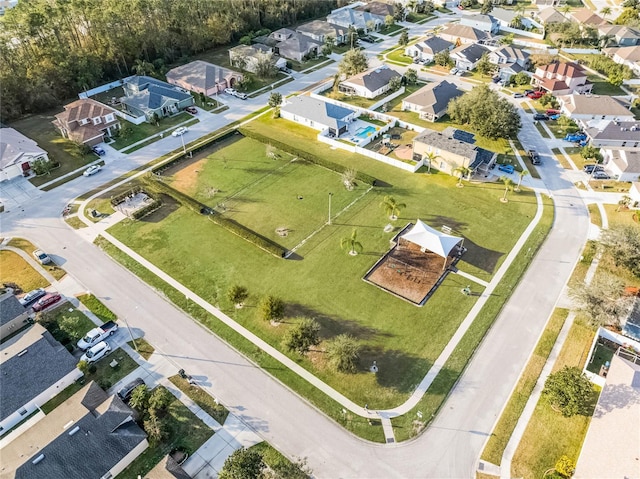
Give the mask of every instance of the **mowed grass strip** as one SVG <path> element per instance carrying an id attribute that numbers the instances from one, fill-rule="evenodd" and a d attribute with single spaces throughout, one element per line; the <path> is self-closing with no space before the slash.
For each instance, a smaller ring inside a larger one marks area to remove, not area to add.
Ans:
<path id="1" fill-rule="evenodd" d="M 8 246 L 10 246 L 21 249 L 26 252 L 29 256 L 33 257 L 32 253 L 38 248 L 32 244 L 29 240 L 22 238 L 13 238 L 8 242 Z M 66 274 L 65 270 L 58 266 L 54 262 L 46 265 L 40 265 L 57 280 L 60 280 Z M 45 249 L 44 251 L 46 254 L 47 252 Z"/>
<path id="2" fill-rule="evenodd" d="M 553 468 L 560 457 L 565 454 L 576 463 L 596 404 L 599 392 L 594 388 L 588 415 L 576 415 L 572 417 L 563 417 L 561 413 L 554 411 L 544 398 L 540 399 L 513 458 L 512 465 L 512 477 L 535 478 L 543 477 L 546 471 Z M 554 367 L 554 372 L 565 366 L 574 366 L 582 368 L 593 339 L 594 330 L 577 320 L 573 325 Z"/>
<path id="3" fill-rule="evenodd" d="M 49 287 L 49 282 L 26 262 L 20 255 L 12 251 L 6 250 L 0 250 L 0 283 L 6 283 L 11 282 L 17 284 L 25 293 L 34 289 Z"/>
<path id="4" fill-rule="evenodd" d="M 490 437 L 480 458 L 493 464 L 500 465 L 504 450 L 509 440 L 545 364 L 560 331 L 569 313 L 567 309 L 556 308 L 553 313 L 544 331 L 507 404 Z"/>
<path id="5" fill-rule="evenodd" d="M 95 315 L 104 322 L 111 321 L 115 321 L 118 316 L 109 309 L 97 298 L 92 294 L 89 293 L 87 294 L 80 295 L 76 297 L 81 303 Z"/>

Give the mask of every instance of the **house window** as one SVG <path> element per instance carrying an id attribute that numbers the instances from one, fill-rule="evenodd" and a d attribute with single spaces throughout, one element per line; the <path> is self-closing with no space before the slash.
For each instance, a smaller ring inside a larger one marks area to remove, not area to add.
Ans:
<path id="1" fill-rule="evenodd" d="M 27 414 L 27 412 L 26 408 L 23 408 L 18 411 L 21 416 L 23 416 Z"/>
<path id="2" fill-rule="evenodd" d="M 620 146 L 625 147 L 626 145 L 626 141 L 621 143 L 623 144 Z"/>
<path id="3" fill-rule="evenodd" d="M 93 124 L 96 125 L 100 124 L 102 121 L 100 117 L 96 117 L 91 120 L 93 120 Z"/>
<path id="4" fill-rule="evenodd" d="M 111 122 L 115 120 L 114 115 L 114 114 L 110 113 L 112 114 L 108 114 L 105 118 L 105 122 Z"/>
<path id="5" fill-rule="evenodd" d="M 89 123 L 89 120 L 87 119 L 81 119 L 80 121 L 80 125 L 85 125 Z"/>

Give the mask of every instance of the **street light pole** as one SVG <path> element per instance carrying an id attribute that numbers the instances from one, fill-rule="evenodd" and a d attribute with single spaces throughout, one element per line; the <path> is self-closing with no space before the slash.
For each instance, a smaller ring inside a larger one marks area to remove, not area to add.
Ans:
<path id="1" fill-rule="evenodd" d="M 130 327 L 128 322 L 126 318 L 126 316 L 123 316 L 126 326 L 128 330 L 133 344 L 136 351 L 137 352 L 139 352 L 137 345 L 134 338 Z M 137 306 L 135 309 L 137 310 Z"/>
<path id="2" fill-rule="evenodd" d="M 330 192 L 329 195 L 329 201 L 328 206 L 329 204 L 328 213 L 328 224 L 331 225 L 331 204 L 333 193 Z"/>

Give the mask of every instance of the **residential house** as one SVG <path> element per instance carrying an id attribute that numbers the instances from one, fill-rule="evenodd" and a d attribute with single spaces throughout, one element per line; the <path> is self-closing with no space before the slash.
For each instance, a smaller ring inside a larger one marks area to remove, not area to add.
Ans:
<path id="1" fill-rule="evenodd" d="M 591 10 L 587 8 L 582 8 L 569 13 L 569 18 L 583 26 L 590 26 L 597 27 L 606 23 L 604 19 L 596 14 Z"/>
<path id="2" fill-rule="evenodd" d="M 631 186 L 629 190 L 629 196 L 631 199 L 632 203 L 632 207 L 637 208 L 640 206 L 640 181 L 634 181 Z"/>
<path id="3" fill-rule="evenodd" d="M 537 13 L 537 17 L 543 25 L 547 25 L 557 23 L 566 23 L 571 21 L 561 13 L 552 7 L 542 9 Z"/>
<path id="4" fill-rule="evenodd" d="M 145 479 L 192 479 L 190 475 L 188 475 L 179 463 L 169 455 L 166 455 L 155 467 L 144 476 Z"/>
<path id="5" fill-rule="evenodd" d="M 174 84 L 170 84 L 147 76 L 135 76 L 127 78 L 122 84 L 125 96 L 120 99 L 123 110 L 134 117 L 143 117 L 148 121 L 153 121 L 154 115 L 158 118 L 163 118 L 176 114 L 185 108 L 194 104 L 194 100 L 191 94 L 186 91 L 188 84 L 181 79 L 191 80 L 199 84 L 203 81 L 201 77 L 204 73 L 200 70 L 191 70 L 188 64 L 169 71 L 167 75 Z M 178 72 L 182 72 L 182 79 L 178 76 Z M 181 87 L 175 86 L 180 83 Z"/>
<path id="6" fill-rule="evenodd" d="M 486 47 L 479 44 L 470 44 L 468 45 L 461 45 L 453 50 L 450 55 L 451 59 L 455 61 L 456 67 L 461 70 L 471 70 L 475 69 L 482 56 L 489 53 L 491 51 Z"/>
<path id="7" fill-rule="evenodd" d="M 640 75 L 640 45 L 633 46 L 614 48 L 609 48 L 603 49 L 604 53 L 613 59 L 616 63 L 626 65 L 638 75 Z"/>
<path id="8" fill-rule="evenodd" d="M 529 64 L 529 54 L 521 49 L 510 46 L 505 46 L 489 53 L 489 61 L 494 64 L 498 65 L 498 76 L 503 80 L 507 82 L 510 81 L 511 77 L 523 71 L 528 73 L 527 69 Z"/>
<path id="9" fill-rule="evenodd" d="M 25 308 L 20 302 L 14 294 L 12 289 L 6 289 L 4 293 L 0 294 L 0 340 L 3 340 L 23 327 L 28 323 L 30 309 Z"/>
<path id="10" fill-rule="evenodd" d="M 466 132 L 449 127 L 441 132 L 426 129 L 413 140 L 413 152 L 414 158 L 421 158 L 429 154 L 433 154 L 437 157 L 433 166 L 439 170 L 453 175 L 457 167 L 466 167 L 471 169 L 474 173 L 479 172 L 486 174 L 495 162 L 497 155 L 493 152 L 481 148 L 473 144 L 473 135 Z"/>
<path id="11" fill-rule="evenodd" d="M 564 5 L 566 2 L 566 0 L 532 0 L 532 4 L 538 6 L 538 8 L 542 7 L 543 8 L 547 7 L 560 6 Z"/>
<path id="12" fill-rule="evenodd" d="M 499 30 L 499 25 L 496 19 L 489 15 L 477 14 L 466 14 L 466 13 L 461 16 L 460 25 L 471 27 L 484 32 L 491 34 L 497 34 Z"/>
<path id="13" fill-rule="evenodd" d="M 603 120 L 599 118 L 595 119 L 580 120 L 579 124 L 587 135 L 590 145 L 597 148 L 635 150 L 640 148 L 640 121 L 613 121 L 609 119 Z M 622 109 L 618 111 L 622 114 Z"/>
<path id="14" fill-rule="evenodd" d="M 0 401 L 0 434 L 9 430 L 82 376 L 82 372 L 76 367 L 78 360 L 41 325 L 36 323 L 24 332 L 12 338 L 0 346 L 0 389 L 2 393 L 2 401 Z M 2 461 L 6 461 L 3 448 Z M 2 309 L 6 306 L 3 300 Z"/>
<path id="15" fill-rule="evenodd" d="M 443 79 L 440 83 L 433 82 L 428 84 L 405 98 L 402 102 L 402 109 L 406 111 L 413 111 L 418 113 L 420 118 L 428 121 L 435 122 L 445 114 L 449 103 L 453 99 L 461 96 L 464 92 L 458 88 L 455 84 Z"/>
<path id="16" fill-rule="evenodd" d="M 445 50 L 451 50 L 454 48 L 454 44 L 437 36 L 431 36 L 424 40 L 410 46 L 405 49 L 405 55 L 423 61 L 427 63 L 433 61 L 435 55 Z"/>
<path id="17" fill-rule="evenodd" d="M 49 161 L 47 152 L 38 146 L 36 142 L 16 130 L 12 128 L 0 128 L 0 181 L 8 180 L 29 174 L 33 162 L 40 160 Z"/>
<path id="18" fill-rule="evenodd" d="M 93 99 L 80 99 L 64 106 L 64 111 L 54 116 L 56 119 L 52 122 L 64 137 L 76 143 L 89 146 L 93 146 L 98 144 L 113 136 L 120 129 L 120 123 L 116 115 L 115 110 Z"/>
<path id="19" fill-rule="evenodd" d="M 440 32 L 438 36 L 448 41 L 454 43 L 455 46 L 466 44 L 476 43 L 487 40 L 491 38 L 489 34 L 473 27 L 459 24 L 453 24 Z"/>
<path id="20" fill-rule="evenodd" d="M 600 37 L 608 37 L 620 47 L 626 47 L 640 45 L 640 30 L 636 28 L 630 27 L 623 25 L 610 25 L 605 23 L 605 24 L 598 26 L 598 33 Z"/>
<path id="21" fill-rule="evenodd" d="M 197 60 L 172 69 L 167 72 L 166 77 L 169 83 L 182 89 L 204 94 L 209 97 L 221 92 L 226 88 L 232 88 L 244 78 L 241 73 L 210 63 L 201 60 Z M 246 63 L 250 64 L 251 60 Z M 184 107 L 191 105 L 181 106 Z"/>
<path id="22" fill-rule="evenodd" d="M 18 2 L 18 0 L 0 0 L 0 16 L 5 14 L 6 11 L 16 6 Z"/>
<path id="23" fill-rule="evenodd" d="M 574 477 L 578 479 L 605 478 L 639 478 L 638 451 L 640 451 L 640 434 L 636 434 L 636 427 L 640 422 L 640 362 L 635 355 L 614 354 L 611 359 L 604 386 L 600 392 L 595 410 L 589 424 L 576 466 Z"/>
<path id="24" fill-rule="evenodd" d="M 337 137 L 347 132 L 349 123 L 357 117 L 358 113 L 354 110 L 304 95 L 287 99 L 285 104 L 281 108 L 281 117 L 321 131 L 327 130 L 328 136 Z"/>
<path id="25" fill-rule="evenodd" d="M 2 468 L 0 475 L 2 479 L 22 479 L 32 478 L 65 479 L 70 478 L 103 479 L 115 477 L 137 458 L 148 446 L 147 435 L 134 421 L 135 412 L 116 395 L 110 396 L 92 381 L 48 414 L 2 448 Z"/>
<path id="26" fill-rule="evenodd" d="M 575 120 L 613 120 L 621 122 L 633 122 L 635 119 L 624 99 L 607 96 L 593 95 L 583 95 L 573 94 L 558 97 L 562 113 Z"/>
<path id="27" fill-rule="evenodd" d="M 385 17 L 361 10 L 355 10 L 352 6 L 348 6 L 332 11 L 327 17 L 327 22 L 346 28 L 352 27 L 357 30 L 361 30 L 367 33 L 371 31 L 378 31 L 385 23 Z"/>
<path id="28" fill-rule="evenodd" d="M 402 78 L 401 74 L 385 65 L 382 66 L 366 71 L 351 77 L 339 84 L 339 91 L 346 94 L 351 95 L 358 96 L 371 99 L 383 94 L 390 90 L 390 83 L 393 78 Z"/>
<path id="29" fill-rule="evenodd" d="M 587 74 L 581 66 L 574 62 L 553 62 L 547 65 L 537 67 L 532 78 L 532 85 L 538 88 L 546 91 L 556 96 L 561 95 L 568 95 L 574 93 L 579 93 L 583 94 L 591 92 L 593 85 L 587 78 Z"/>
<path id="30" fill-rule="evenodd" d="M 338 45 L 346 43 L 348 35 L 348 28 L 337 25 L 321 20 L 315 20 L 296 27 L 297 32 L 307 36 L 320 43 L 324 44 L 327 38 L 331 37 L 334 39 L 334 43 Z"/>
<path id="31" fill-rule="evenodd" d="M 394 16 L 394 5 L 391 3 L 387 3 L 379 1 L 371 1 L 363 5 L 356 6 L 354 10 L 358 11 L 367 12 L 377 16 L 383 18 L 383 22 L 387 16 Z"/>
<path id="32" fill-rule="evenodd" d="M 235 67 L 241 69 L 254 73 L 258 71 L 259 63 L 268 58 L 272 66 L 277 69 L 281 69 L 286 67 L 286 59 L 274 54 L 272 48 L 262 44 L 254 44 L 252 45 L 239 45 L 229 50 L 230 64 Z"/>
<path id="33" fill-rule="evenodd" d="M 497 7 L 491 11 L 490 15 L 497 24 L 499 29 L 507 27 L 511 27 L 516 17 L 518 17 L 522 25 L 527 28 L 535 27 L 541 29 L 542 25 L 531 18 L 531 17 L 523 15 L 513 10 L 509 10 Z"/>
<path id="34" fill-rule="evenodd" d="M 632 150 L 602 149 L 603 155 L 604 169 L 611 177 L 623 182 L 630 182 L 637 181 L 640 177 L 640 149 L 636 148 Z"/>
<path id="35" fill-rule="evenodd" d="M 317 56 L 321 48 L 322 43 L 310 37 L 296 31 L 286 28 L 282 28 L 273 32 L 267 37 L 269 41 L 267 44 L 275 44 L 275 50 L 280 56 L 300 62 L 305 59 Z"/>

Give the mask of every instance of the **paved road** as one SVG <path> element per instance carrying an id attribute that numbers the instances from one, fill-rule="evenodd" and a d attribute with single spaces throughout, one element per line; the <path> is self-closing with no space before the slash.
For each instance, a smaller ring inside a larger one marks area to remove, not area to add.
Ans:
<path id="1" fill-rule="evenodd" d="M 78 178 L 2 215 L 1 234 L 28 237 L 51 253 L 60 264 L 120 316 L 126 316 L 131 326 L 142 330 L 150 342 L 192 374 L 207 378 L 223 403 L 235 414 L 241 417 L 269 442 L 290 456 L 307 457 L 318 478 L 471 477 L 481 448 L 531 351 L 574 265 L 586 236 L 588 217 L 582 201 L 556 162 L 547 161 L 540 170 L 556 202 L 556 219 L 552 233 L 472 361 L 441 412 L 427 432 L 414 441 L 389 447 L 365 442 L 352 436 L 214 336 L 209 334 L 131 274 L 66 226 L 59 215 L 65 204 L 83 191 L 90 189 L 181 144 L 180 138 L 166 138 L 113 163 L 101 173 L 89 178 Z M 535 129 L 528 123 L 521 136 L 525 147 L 535 147 L 543 153 L 550 153 Z M 194 136 L 199 128 L 211 130 L 224 121 L 215 117 L 190 128 Z M 305 78 L 310 84 L 317 80 Z"/>

